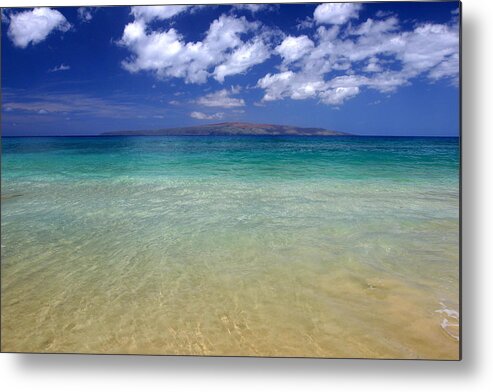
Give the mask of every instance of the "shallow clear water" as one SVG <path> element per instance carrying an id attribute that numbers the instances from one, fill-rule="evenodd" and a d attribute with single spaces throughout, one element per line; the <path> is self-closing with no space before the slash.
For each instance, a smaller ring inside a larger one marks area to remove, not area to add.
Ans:
<path id="1" fill-rule="evenodd" d="M 459 147 L 457 138 L 275 137 L 89 137 L 81 138 L 2 138 L 1 280 L 2 286 L 2 350 L 10 351 L 295 356 L 454 359 L 458 357 L 459 245 Z"/>

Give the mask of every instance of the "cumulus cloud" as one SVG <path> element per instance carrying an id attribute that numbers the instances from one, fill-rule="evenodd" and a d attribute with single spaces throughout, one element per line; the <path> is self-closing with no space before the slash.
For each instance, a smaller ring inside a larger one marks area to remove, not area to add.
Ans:
<path id="1" fill-rule="evenodd" d="M 285 72 L 274 74 L 273 75 L 269 73 L 262 78 L 258 80 L 257 86 L 265 90 L 265 94 L 262 101 L 272 101 L 281 99 L 285 97 L 289 93 L 290 87 L 293 84 L 290 83 L 295 76 L 295 73 L 291 71 L 285 71 Z"/>
<path id="2" fill-rule="evenodd" d="M 417 27 L 412 33 L 401 36 L 406 42 L 405 49 L 397 53 L 397 58 L 401 60 L 404 65 L 405 70 L 411 75 L 416 75 L 420 73 L 428 71 L 444 62 L 448 62 L 451 56 L 458 55 L 459 48 L 458 35 L 458 30 L 456 26 L 453 27 L 441 24 L 429 24 L 429 23 Z"/>
<path id="3" fill-rule="evenodd" d="M 314 47 L 314 43 L 306 35 L 302 35 L 298 37 L 289 36 L 284 39 L 280 45 L 276 47 L 275 51 L 282 57 L 285 63 L 290 63 L 298 60 L 310 52 Z"/>
<path id="4" fill-rule="evenodd" d="M 404 29 L 395 14 L 378 12 L 373 17 L 357 23 L 362 5 L 351 3 L 329 3 L 318 5 L 303 34 L 295 35 L 276 34 L 258 22 L 253 22 L 243 16 L 239 17 L 231 13 L 222 15 L 212 22 L 200 41 L 188 41 L 176 28 L 154 26 L 151 22 L 169 19 L 185 12 L 192 12 L 192 7 L 182 6 L 132 7 L 133 22 L 127 24 L 119 43 L 128 49 L 130 54 L 122 63 L 123 67 L 131 73 L 144 71 L 151 72 L 158 78 L 181 78 L 187 83 L 204 83 L 212 77 L 222 84 L 228 77 L 246 73 L 253 67 L 274 56 L 282 59 L 277 71 L 267 73 L 257 81 L 256 87 L 265 90 L 261 103 L 283 99 L 316 99 L 325 104 L 337 106 L 356 96 L 366 89 L 373 89 L 383 93 L 395 92 L 399 87 L 412 83 L 413 78 L 423 76 L 432 82 L 446 78 L 457 84 L 459 44 L 457 19 L 453 16 L 450 22 L 441 24 L 425 23 Z M 244 100 L 233 96 L 236 92 L 226 88 L 197 99 L 196 103 L 203 106 L 228 108 L 246 105 Z M 258 12 L 263 6 L 238 5 L 232 8 Z"/>
<path id="5" fill-rule="evenodd" d="M 214 78 L 222 83 L 226 76 L 240 74 L 246 71 L 255 65 L 262 63 L 270 57 L 270 51 L 268 47 L 261 38 L 256 38 L 240 46 L 231 53 L 225 62 L 217 66 L 214 71 Z"/>
<path id="6" fill-rule="evenodd" d="M 130 72 L 149 71 L 154 73 L 159 78 L 182 78 L 188 83 L 204 83 L 211 75 L 221 82 L 227 76 L 244 72 L 254 65 L 264 61 L 269 57 L 269 53 L 261 35 L 249 41 L 243 41 L 242 36 L 260 26 L 256 23 L 247 21 L 245 17 L 240 18 L 232 16 L 222 15 L 211 23 L 203 41 L 191 42 L 186 42 L 183 36 L 173 28 L 164 31 L 158 30 L 152 31 L 146 23 L 156 17 L 157 12 L 152 11 L 152 15 L 143 14 L 143 11 L 131 10 L 136 18 L 133 22 L 126 25 L 120 44 L 127 47 L 133 55 L 122 62 L 123 67 Z M 160 14 L 159 18 L 163 18 L 164 14 Z M 166 15 L 170 15 L 169 10 Z"/>
<path id="7" fill-rule="evenodd" d="M 306 73 L 296 73 L 290 70 L 275 74 L 268 74 L 258 81 L 257 86 L 266 90 L 262 101 L 272 101 L 287 98 L 298 100 L 316 97 L 320 92 L 326 89 L 326 82 L 318 75 Z"/>
<path id="8" fill-rule="evenodd" d="M 208 115 L 208 114 L 202 112 L 194 111 L 190 113 L 190 117 L 195 119 L 204 120 L 214 120 L 221 119 L 224 117 L 224 113 L 216 113 Z"/>
<path id="9" fill-rule="evenodd" d="M 349 21 L 350 19 L 357 18 L 361 8 L 361 4 L 353 3 L 325 3 L 327 4 L 322 4 L 317 7 L 314 12 L 314 20 L 319 24 L 328 24 L 341 25 Z"/>
<path id="10" fill-rule="evenodd" d="M 231 90 L 223 89 L 213 93 L 208 94 L 198 99 L 196 103 L 202 106 L 213 107 L 231 108 L 236 107 L 240 107 L 245 106 L 245 101 L 240 98 L 235 98 L 230 95 L 239 93 L 239 87 L 233 87 Z"/>
<path id="11" fill-rule="evenodd" d="M 30 44 L 34 45 L 39 43 L 46 39 L 51 32 L 57 30 L 63 32 L 68 31 L 71 26 L 63 15 L 59 11 L 48 8 L 35 8 L 32 10 L 10 14 L 10 25 L 7 33 L 14 45 L 20 48 L 25 48 Z"/>
<path id="12" fill-rule="evenodd" d="M 59 66 L 55 66 L 55 67 L 49 70 L 49 72 L 56 72 L 70 70 L 71 67 L 69 65 L 61 64 Z"/>
<path id="13" fill-rule="evenodd" d="M 304 34 L 297 37 L 287 36 L 274 52 L 282 58 L 282 65 L 279 73 L 269 73 L 258 80 L 257 87 L 264 89 L 263 102 L 287 98 L 296 99 L 304 99 L 315 98 L 328 105 L 339 105 L 356 96 L 366 88 L 373 89 L 383 93 L 395 92 L 397 88 L 411 83 L 413 78 L 424 74 L 431 82 L 441 79 L 449 79 L 457 85 L 459 50 L 458 27 L 456 22 L 441 24 L 427 23 L 415 26 L 412 30 L 403 31 L 396 17 L 391 16 L 386 19 L 376 20 L 368 19 L 363 23 L 349 26 L 343 30 L 334 22 L 330 28 L 319 26 L 312 40 Z"/>

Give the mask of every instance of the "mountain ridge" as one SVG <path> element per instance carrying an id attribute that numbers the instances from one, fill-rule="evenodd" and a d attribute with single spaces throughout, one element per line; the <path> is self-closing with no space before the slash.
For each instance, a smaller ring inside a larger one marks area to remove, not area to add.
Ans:
<path id="1" fill-rule="evenodd" d="M 107 136 L 125 136 L 123 135 L 133 136 L 202 136 L 253 135 L 280 136 L 284 135 L 303 136 L 342 136 L 351 134 L 321 128 L 309 127 L 299 127 L 287 125 L 281 125 L 261 123 L 237 122 L 220 122 L 222 123 L 206 124 L 196 126 L 165 128 L 150 130 L 114 131 L 101 133 L 100 135 Z"/>

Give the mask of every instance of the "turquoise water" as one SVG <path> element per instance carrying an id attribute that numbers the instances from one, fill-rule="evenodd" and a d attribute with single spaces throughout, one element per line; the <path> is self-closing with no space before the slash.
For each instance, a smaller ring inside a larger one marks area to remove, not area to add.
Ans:
<path id="1" fill-rule="evenodd" d="M 2 138 L 2 351 L 80 352 L 401 358 L 458 358 L 459 246 L 459 139 L 455 138 L 306 137 L 144 137 Z"/>

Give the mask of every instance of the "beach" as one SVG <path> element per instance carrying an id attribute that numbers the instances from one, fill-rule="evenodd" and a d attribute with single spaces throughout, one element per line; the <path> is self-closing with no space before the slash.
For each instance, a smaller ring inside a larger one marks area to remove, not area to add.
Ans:
<path id="1" fill-rule="evenodd" d="M 357 137 L 164 136 L 160 137 L 79 137 L 2 138 L 1 273 L 1 351 L 211 355 L 280 356 L 308 357 L 458 359 L 459 263 L 459 138 Z"/>

